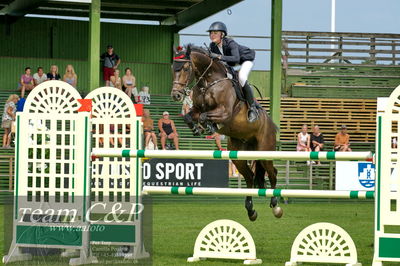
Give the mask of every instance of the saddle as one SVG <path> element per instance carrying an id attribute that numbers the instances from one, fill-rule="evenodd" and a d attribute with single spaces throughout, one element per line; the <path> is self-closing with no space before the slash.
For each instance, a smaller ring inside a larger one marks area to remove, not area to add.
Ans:
<path id="1" fill-rule="evenodd" d="M 231 80 L 235 90 L 237 98 L 241 101 L 246 102 L 241 85 L 240 86 L 239 80 L 238 73 L 233 67 L 222 61 L 221 61 L 225 67 L 227 71 L 227 77 Z M 262 106 L 259 104 L 257 100 L 255 100 L 256 108 L 262 110 L 263 110 Z"/>
<path id="2" fill-rule="evenodd" d="M 227 71 L 227 76 L 231 81 L 234 87 L 236 94 L 237 98 L 241 101 L 246 102 L 245 98 L 244 97 L 243 91 L 239 82 L 238 73 L 234 68 L 230 66 L 226 63 L 222 61 L 221 61 L 225 67 Z"/>

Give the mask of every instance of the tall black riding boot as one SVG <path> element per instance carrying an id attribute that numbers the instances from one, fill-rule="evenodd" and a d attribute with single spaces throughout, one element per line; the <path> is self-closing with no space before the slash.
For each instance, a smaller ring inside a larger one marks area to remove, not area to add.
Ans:
<path id="1" fill-rule="evenodd" d="M 258 118 L 258 112 L 256 107 L 252 90 L 252 89 L 247 81 L 243 87 L 244 96 L 249 105 L 248 116 L 248 120 L 250 123 L 255 122 Z"/>

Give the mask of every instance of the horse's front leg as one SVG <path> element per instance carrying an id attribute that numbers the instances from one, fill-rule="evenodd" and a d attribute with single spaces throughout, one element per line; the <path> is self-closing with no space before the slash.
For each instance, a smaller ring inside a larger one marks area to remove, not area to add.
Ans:
<path id="1" fill-rule="evenodd" d="M 201 134 L 199 129 L 195 122 L 196 122 L 199 120 L 200 112 L 196 111 L 195 109 L 191 109 L 188 113 L 183 116 L 185 122 L 192 131 L 194 136 L 200 136 Z"/>
<path id="2" fill-rule="evenodd" d="M 226 108 L 225 107 L 224 105 L 220 105 L 214 109 L 200 114 L 200 120 L 199 118 L 200 123 L 204 123 L 207 120 L 209 120 L 217 124 L 226 122 L 232 115 L 232 112 Z"/>

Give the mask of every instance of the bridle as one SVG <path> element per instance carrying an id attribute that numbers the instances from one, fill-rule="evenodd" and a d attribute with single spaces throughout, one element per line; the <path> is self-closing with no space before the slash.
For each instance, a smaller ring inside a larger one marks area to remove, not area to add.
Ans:
<path id="1" fill-rule="evenodd" d="M 189 85 L 192 80 L 190 77 L 192 77 L 192 72 L 194 68 L 193 64 L 190 59 L 186 59 L 182 57 L 181 58 L 177 57 L 179 58 L 174 58 L 174 61 L 181 62 L 189 62 L 189 77 L 186 82 L 186 83 L 179 82 L 177 81 L 173 81 L 173 84 L 177 84 L 185 87 L 181 89 L 172 89 L 184 95 L 189 95 L 190 91 L 196 86 L 198 85 L 200 81 L 204 78 L 205 75 L 211 67 L 215 61 L 211 58 L 210 63 L 197 80 L 197 81 L 194 85 L 189 88 Z M 227 77 L 222 79 L 216 80 L 209 84 L 204 88 L 201 88 L 201 91 L 203 91 L 203 93 L 209 88 L 213 86 L 217 83 L 224 80 L 225 80 L 229 79 Z"/>
<path id="2" fill-rule="evenodd" d="M 189 59 L 179 58 L 175 59 L 174 57 L 174 61 L 177 62 L 189 62 L 189 77 L 186 81 L 186 83 L 179 82 L 177 81 L 173 81 L 173 84 L 176 84 L 184 87 L 180 89 L 173 88 L 173 90 L 174 90 L 184 95 L 188 96 L 190 92 L 193 87 L 189 88 L 189 83 L 191 83 L 192 79 L 192 73 L 193 69 L 191 60 Z M 183 66 L 182 67 L 183 69 Z"/>

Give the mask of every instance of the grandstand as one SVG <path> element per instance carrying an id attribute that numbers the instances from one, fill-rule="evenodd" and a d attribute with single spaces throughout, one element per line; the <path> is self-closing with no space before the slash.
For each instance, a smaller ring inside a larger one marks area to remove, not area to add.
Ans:
<path id="1" fill-rule="evenodd" d="M 283 32 L 283 46 L 282 53 L 285 55 L 283 65 L 284 78 L 282 87 L 280 137 L 277 150 L 296 150 L 296 136 L 303 123 L 310 127 L 318 124 L 326 140 L 325 150 L 331 150 L 335 136 L 342 124 L 346 124 L 350 135 L 351 146 L 354 151 L 374 150 L 375 142 L 376 97 L 389 95 L 393 88 L 400 83 L 400 72 L 399 57 L 400 35 L 388 34 L 374 34 L 295 32 Z M 334 163 L 325 162 L 321 166 L 307 167 L 306 162 L 297 162 L 275 161 L 279 172 L 278 185 L 283 188 L 309 188 L 332 189 L 334 185 L 335 167 Z M 169 95 L 169 87 L 164 79 L 164 90 L 158 89 L 151 96 L 151 104 L 144 107 L 149 109 L 156 128 L 163 111 L 169 111 L 170 117 L 176 124 L 181 149 L 211 150 L 216 148 L 215 141 L 204 136 L 193 136 L 181 117 L 181 104 L 172 101 Z M 14 151 L 10 149 L 0 149 L 0 191 L 12 190 Z M 0 107 L 2 111 L 8 95 L 16 93 L 15 88 L 8 86 L 0 91 Z M 231 177 L 230 187 L 245 187 L 244 180 Z M 269 110 L 269 98 L 257 99 L 265 109 Z M 226 147 L 228 139 L 224 139 L 221 144 Z M 337 46 L 332 48 L 332 43 Z M 268 87 L 261 90 L 267 91 Z"/>

